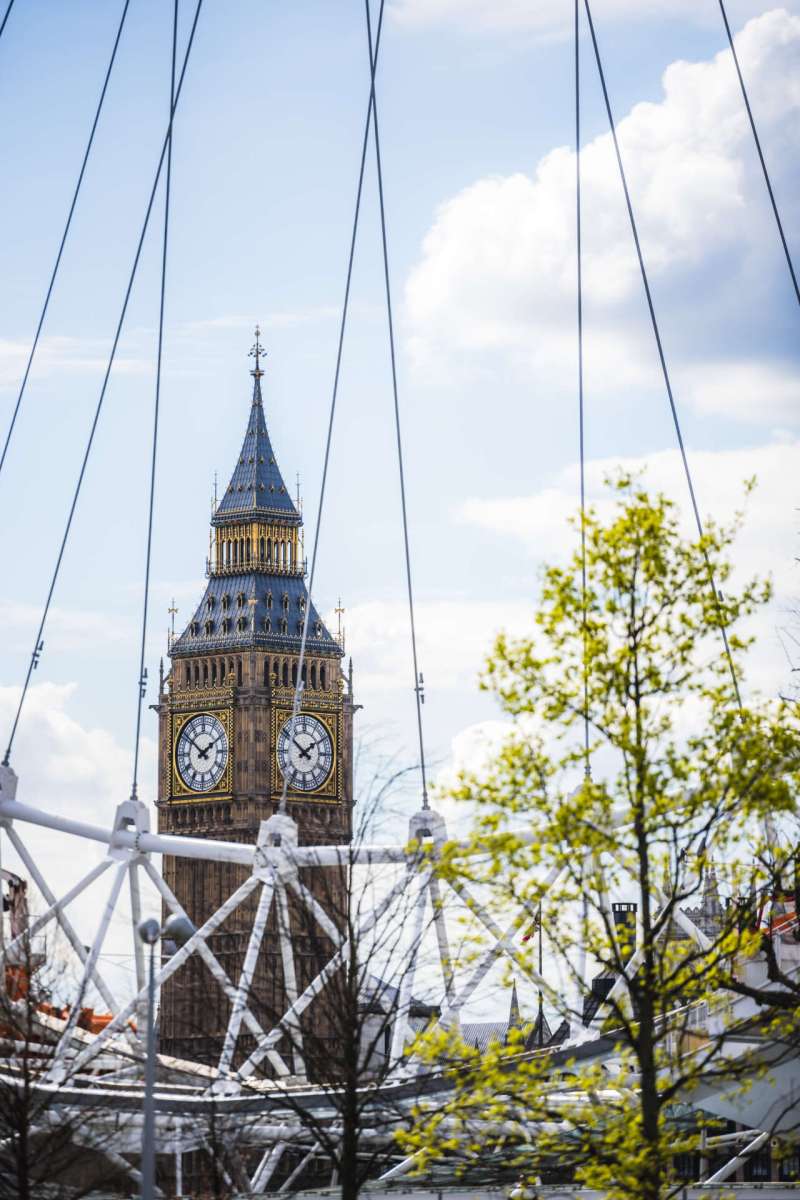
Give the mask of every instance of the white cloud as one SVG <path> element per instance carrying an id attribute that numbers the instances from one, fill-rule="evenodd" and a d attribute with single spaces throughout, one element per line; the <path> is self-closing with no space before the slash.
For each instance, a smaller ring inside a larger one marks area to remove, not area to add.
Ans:
<path id="1" fill-rule="evenodd" d="M 493 638 L 502 629 L 520 632 L 532 626 L 533 604 L 511 601 L 507 603 L 473 602 L 466 599 L 416 603 L 415 610 L 419 659 L 438 689 L 476 687 L 478 675 Z M 411 689 L 413 681 L 407 604 L 399 601 L 358 603 L 347 610 L 347 650 L 358 664 L 359 691 L 375 693 Z M 335 626 L 335 615 L 329 613 L 325 618 L 328 625 Z"/>
<path id="2" fill-rule="evenodd" d="M 393 0 L 388 11 L 397 26 L 407 31 L 422 30 L 440 27 L 453 28 L 468 34 L 514 35 L 524 33 L 545 40 L 568 36 L 573 28 L 571 7 L 558 0 L 537 0 L 536 4 L 527 0 Z M 605 0 L 601 13 L 595 15 L 595 19 L 607 23 L 664 19 L 665 9 L 661 0 Z M 693 0 L 671 0 L 667 15 L 672 19 L 708 26 L 715 22 L 721 26 L 716 13 Z M 728 4 L 729 17 L 734 20 L 742 19 L 752 12 L 752 3 L 736 3 Z"/>
<path id="3" fill-rule="evenodd" d="M 797 419 L 800 367 L 777 342 L 775 317 L 790 300 L 787 277 L 729 51 L 703 63 L 674 62 L 664 74 L 662 102 L 637 104 L 617 127 L 667 350 L 690 401 L 703 411 L 759 420 L 786 421 Z M 405 289 L 406 319 L 411 357 L 419 371 L 452 373 L 459 361 L 474 366 L 476 355 L 498 352 L 534 376 L 543 393 L 572 386 L 575 356 L 575 304 L 574 153 L 562 147 L 546 155 L 532 172 L 480 179 L 440 206 Z M 584 278 L 587 383 L 597 392 L 638 388 L 657 381 L 655 353 L 610 136 L 602 134 L 583 148 Z M 750 22 L 736 39 L 788 229 L 796 226 L 800 101 L 800 18 L 778 9 Z M 747 315 L 749 329 L 736 339 L 735 360 L 730 359 L 731 325 Z"/>
<path id="4" fill-rule="evenodd" d="M 136 630 L 132 620 L 97 611 L 52 607 L 49 612 L 46 633 L 48 650 L 68 651 L 133 642 Z M 41 617 L 41 608 L 28 604 L 9 602 L 0 604 L 0 626 L 4 630 L 6 650 L 29 650 Z"/>
<path id="5" fill-rule="evenodd" d="M 58 335 L 41 338 L 37 348 L 33 369 L 38 376 L 50 376 L 65 372 L 77 374 L 99 374 L 106 371 L 111 344 L 95 338 L 77 338 Z M 17 389 L 21 383 L 31 348 L 32 342 L 16 339 L 0 338 L 0 390 Z M 114 370 L 117 374 L 144 375 L 151 374 L 154 369 L 154 360 L 136 352 L 133 346 L 123 347 L 115 358 Z"/>
<path id="6" fill-rule="evenodd" d="M 733 552 L 735 581 L 755 575 L 773 577 L 775 599 L 751 626 L 758 639 L 749 666 L 749 679 L 767 693 L 773 693 L 785 686 L 787 665 L 776 629 L 787 622 L 786 614 L 800 589 L 800 577 L 795 559 L 798 546 L 797 498 L 797 464 L 800 458 L 800 439 L 784 438 L 765 445 L 726 451 L 689 452 L 690 466 L 703 520 L 710 516 L 720 523 L 729 523 L 738 511 L 745 510 L 745 522 Z M 532 556 L 552 561 L 562 559 L 577 542 L 563 537 L 565 516 L 577 510 L 578 466 L 573 464 L 559 471 L 550 485 L 531 496 L 499 498 L 474 498 L 459 506 L 459 519 L 523 544 Z M 682 463 L 677 450 L 654 453 L 645 458 L 610 458 L 589 461 L 586 466 L 587 498 L 602 512 L 609 509 L 612 501 L 604 493 L 603 480 L 617 469 L 645 470 L 645 484 L 652 490 L 661 490 L 679 503 L 686 533 L 695 533 Z M 759 485 L 745 502 L 743 482 L 755 475 Z"/>

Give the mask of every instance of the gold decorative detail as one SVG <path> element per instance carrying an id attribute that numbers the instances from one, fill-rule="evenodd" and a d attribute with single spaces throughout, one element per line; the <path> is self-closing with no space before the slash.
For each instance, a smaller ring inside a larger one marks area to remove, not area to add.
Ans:
<path id="1" fill-rule="evenodd" d="M 315 717 L 328 731 L 333 747 L 333 765 L 327 778 L 318 789 L 309 791 L 297 790 L 289 786 L 287 794 L 289 799 L 301 802 L 310 801 L 331 804 L 341 803 L 343 795 L 343 771 L 341 758 L 338 751 L 341 728 L 340 710 L 338 705 L 315 706 L 313 710 L 304 706 L 302 710 L 303 714 Z M 284 724 L 292 715 L 292 707 L 290 702 L 285 708 L 277 704 L 273 704 L 272 719 L 271 786 L 273 794 L 280 795 L 283 788 L 283 776 L 278 765 L 277 754 L 278 735 Z M 294 695 L 290 689 L 281 689 L 288 697 Z"/>
<path id="2" fill-rule="evenodd" d="M 224 797 L 231 797 L 233 783 L 234 732 L 233 706 L 225 707 L 199 703 L 203 693 L 192 695 L 193 704 L 190 708 L 185 705 L 171 707 L 170 715 L 171 785 L 169 800 L 180 799 L 202 803 L 210 799 L 217 801 Z M 197 792 L 185 785 L 177 768 L 176 753 L 178 740 L 185 725 L 194 717 L 204 714 L 214 716 L 224 727 L 228 741 L 228 756 L 225 769 L 217 788 L 204 792 Z"/>

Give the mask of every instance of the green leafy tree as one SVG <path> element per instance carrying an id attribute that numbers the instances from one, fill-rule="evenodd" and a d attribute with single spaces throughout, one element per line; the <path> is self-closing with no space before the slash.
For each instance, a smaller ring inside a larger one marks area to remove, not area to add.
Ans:
<path id="1" fill-rule="evenodd" d="M 735 1088 L 767 1070 L 752 1054 L 732 1051 L 731 1034 L 757 1023 L 759 1035 L 796 1054 L 797 952 L 792 933 L 769 931 L 768 905 L 780 906 L 796 859 L 800 732 L 795 704 L 739 697 L 750 639 L 743 627 L 770 600 L 769 584 L 754 580 L 734 589 L 729 555 L 737 528 L 709 524 L 702 539 L 683 536 L 676 507 L 662 495 L 649 495 L 640 478 L 623 475 L 609 482 L 609 501 L 584 515 L 586 587 L 580 551 L 567 564 L 546 568 L 532 637 L 498 637 L 482 680 L 512 720 L 514 729 L 487 771 L 463 776 L 455 793 L 478 813 L 469 855 L 450 845 L 436 867 L 449 879 L 470 881 L 502 908 L 515 907 L 520 933 L 541 906 L 551 968 L 561 979 L 546 995 L 569 1027 L 574 1050 L 525 1052 L 521 1038 L 482 1054 L 461 1044 L 456 1029 L 427 1033 L 416 1047 L 426 1059 L 449 1066 L 453 1098 L 434 1112 L 420 1108 L 415 1126 L 400 1138 L 421 1169 L 441 1156 L 467 1167 L 495 1148 L 530 1181 L 552 1169 L 610 1197 L 662 1200 L 679 1192 L 675 1156 L 696 1151 L 703 1135 L 702 1091 L 725 1080 Z M 700 902 L 715 871 L 722 899 L 699 933 L 680 913 Z M 536 973 L 535 944 L 519 942 L 529 975 Z"/>

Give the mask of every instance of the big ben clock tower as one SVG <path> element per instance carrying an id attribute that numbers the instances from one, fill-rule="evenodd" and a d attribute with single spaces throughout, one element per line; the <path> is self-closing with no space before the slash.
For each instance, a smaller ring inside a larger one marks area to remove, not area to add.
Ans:
<path id="1" fill-rule="evenodd" d="M 212 516 L 212 541 L 205 592 L 190 622 L 169 648 L 172 665 L 159 697 L 158 828 L 165 833 L 255 843 L 261 822 L 276 812 L 286 788 L 288 814 L 297 822 L 300 843 L 347 843 L 351 838 L 353 696 L 341 670 L 342 649 L 314 608 L 305 583 L 301 516 L 283 481 L 267 429 L 261 390 L 263 352 L 256 329 L 252 397 L 243 444 L 228 485 Z M 195 955 L 163 988 L 160 1023 L 162 1053 L 213 1063 L 219 1055 L 228 1017 L 228 1004 Z M 164 857 L 164 877 L 196 925 L 200 926 L 246 878 L 246 870 L 233 864 Z M 237 980 L 244 957 L 252 915 L 246 903 L 208 942 L 231 980 Z M 280 964 L 268 931 L 253 983 L 268 1008 L 281 1009 Z M 299 717 L 292 718 L 303 626 L 308 615 L 308 632 L 302 672 L 302 705 Z M 300 963 L 300 977 L 316 974 L 315 963 Z"/>

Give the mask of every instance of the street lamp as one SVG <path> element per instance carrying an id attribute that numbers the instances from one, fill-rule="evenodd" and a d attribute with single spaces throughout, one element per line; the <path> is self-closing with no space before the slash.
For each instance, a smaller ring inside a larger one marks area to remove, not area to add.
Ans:
<path id="1" fill-rule="evenodd" d="M 169 917 L 162 927 L 156 919 L 152 918 L 141 921 L 136 928 L 140 941 L 150 947 L 148 989 L 147 1022 L 147 1039 L 141 1165 L 141 1200 L 153 1200 L 155 1179 L 155 1124 L 154 1101 L 155 1069 L 156 1062 L 154 1022 L 155 992 L 155 946 L 159 939 L 170 940 L 178 947 L 185 945 L 197 930 L 187 916 L 174 915 Z"/>

